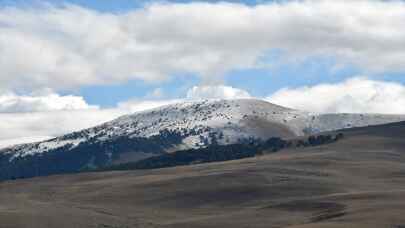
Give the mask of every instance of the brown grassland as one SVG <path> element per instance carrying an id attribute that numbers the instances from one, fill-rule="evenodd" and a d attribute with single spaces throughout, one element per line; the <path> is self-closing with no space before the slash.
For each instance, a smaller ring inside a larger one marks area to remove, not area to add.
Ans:
<path id="1" fill-rule="evenodd" d="M 387 125 L 353 129 L 344 131 L 345 138 L 335 143 L 309 148 L 291 149 L 257 157 L 232 161 L 150 170 L 120 171 L 61 175 L 0 182 L 0 228 L 6 228 L 79 228 L 83 227 L 106 228 L 159 227 L 169 228 L 244 227 L 335 228 L 339 227 L 368 228 L 405 228 L 405 122 Z"/>

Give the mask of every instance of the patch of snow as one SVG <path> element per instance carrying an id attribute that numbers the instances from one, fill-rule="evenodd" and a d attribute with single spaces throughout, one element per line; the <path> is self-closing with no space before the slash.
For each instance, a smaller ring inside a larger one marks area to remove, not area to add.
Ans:
<path id="1" fill-rule="evenodd" d="M 191 133 L 184 136 L 183 144 L 185 148 L 202 146 L 201 138 L 208 137 L 209 132 L 222 132 L 223 136 L 218 142 L 224 144 L 237 142 L 239 138 L 256 137 L 252 132 L 245 132 L 241 126 L 244 119 L 251 118 L 258 118 L 269 122 L 283 125 L 298 136 L 302 135 L 351 127 L 356 127 L 389 123 L 405 120 L 405 115 L 354 114 L 318 114 L 295 110 L 272 104 L 265 101 L 252 99 L 237 99 L 233 100 L 213 100 L 191 101 L 168 105 L 145 111 L 123 116 L 98 126 L 42 142 L 20 145 L 1 150 L 6 153 L 14 153 L 13 157 L 32 155 L 63 147 L 71 149 L 88 140 L 103 141 L 122 136 L 135 137 L 148 137 L 157 135 L 163 130 Z"/>

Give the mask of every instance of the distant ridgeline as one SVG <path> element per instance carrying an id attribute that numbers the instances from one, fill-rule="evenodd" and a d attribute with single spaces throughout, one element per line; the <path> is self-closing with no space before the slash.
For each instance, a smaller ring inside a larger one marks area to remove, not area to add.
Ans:
<path id="1" fill-rule="evenodd" d="M 0 153 L 0 180 L 16 179 L 50 175 L 102 170 L 150 169 L 202 163 L 220 161 L 232 160 L 250 157 L 266 153 L 278 151 L 285 148 L 314 146 L 333 142 L 344 136 L 342 134 L 332 135 L 323 135 L 311 136 L 305 139 L 293 140 L 284 140 L 280 138 L 271 138 L 265 141 L 258 139 L 252 138 L 240 140 L 237 144 L 219 145 L 216 139 L 222 137 L 219 135 L 210 135 L 210 140 L 204 143 L 205 147 L 197 149 L 191 149 L 179 151 L 172 153 L 162 152 L 174 145 L 181 143 L 184 136 L 184 132 L 180 132 L 167 130 L 162 130 L 159 135 L 152 136 L 148 138 L 123 136 L 104 141 L 90 140 L 81 143 L 72 149 L 66 150 L 70 145 L 50 150 L 45 153 L 39 153 L 31 155 L 21 156 L 14 156 L 14 153 Z M 117 160 L 121 155 L 135 150 L 149 153 L 148 158 L 141 160 L 113 165 L 111 161 Z M 70 134 L 69 137 L 75 137 Z"/>
<path id="2" fill-rule="evenodd" d="M 170 167 L 203 163 L 225 161 L 246 158 L 278 151 L 287 148 L 307 147 L 320 145 L 335 142 L 343 137 L 342 132 L 335 135 L 322 135 L 310 136 L 306 139 L 290 140 L 284 140 L 280 138 L 271 138 L 265 141 L 251 138 L 250 139 L 242 140 L 238 144 L 224 145 L 212 144 L 205 148 L 191 149 L 174 152 L 148 158 L 140 161 L 121 164 L 99 169 L 100 171 L 113 170 L 153 169 L 158 168 Z"/>
<path id="3" fill-rule="evenodd" d="M 168 130 L 161 130 L 159 134 L 147 138 L 143 137 L 136 137 L 122 136 L 103 141 L 93 140 L 89 140 L 81 143 L 72 149 L 70 144 L 50 150 L 44 153 L 29 154 L 24 156 L 17 156 L 13 153 L 0 153 L 0 180 L 27 178 L 38 176 L 45 176 L 49 175 L 80 172 L 84 170 L 90 170 L 110 165 L 112 161 L 118 158 L 122 154 L 136 150 L 151 154 L 151 156 L 162 154 L 165 149 L 169 148 L 174 144 L 180 144 L 184 135 L 180 132 Z M 77 133 L 73 133 L 64 137 L 75 138 Z"/>

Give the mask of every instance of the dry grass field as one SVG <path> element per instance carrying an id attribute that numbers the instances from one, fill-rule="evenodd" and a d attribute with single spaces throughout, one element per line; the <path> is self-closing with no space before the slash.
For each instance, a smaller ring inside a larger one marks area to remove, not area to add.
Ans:
<path id="1" fill-rule="evenodd" d="M 4 182 L 0 183 L 0 228 L 76 228 L 82 227 L 105 228 L 159 227 L 166 228 L 244 227 L 335 228 L 340 227 L 351 228 L 405 228 L 405 122 L 383 126 L 362 128 L 343 131 L 345 138 L 335 143 L 317 147 L 285 150 L 272 154 L 246 159 L 224 162 L 152 170 L 88 173 L 44 177 Z"/>

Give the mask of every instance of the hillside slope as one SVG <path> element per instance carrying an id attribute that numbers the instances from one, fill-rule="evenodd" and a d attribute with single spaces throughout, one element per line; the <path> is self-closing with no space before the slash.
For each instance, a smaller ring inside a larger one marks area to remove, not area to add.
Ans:
<path id="1" fill-rule="evenodd" d="M 0 183 L 0 219 L 4 227 L 22 228 L 29 227 L 95 227 L 122 228 L 149 227 L 160 228 L 177 227 L 197 228 L 212 227 L 271 227 L 312 228 L 317 227 L 340 228 L 352 227 L 361 228 L 396 228 L 405 226 L 403 212 L 405 208 L 405 140 L 405 122 L 387 125 L 343 130 L 345 138 L 335 143 L 313 148 L 294 149 L 257 157 L 232 161 L 162 169 L 119 172 L 88 173 L 27 179 Z"/>
<path id="2" fill-rule="evenodd" d="M 344 128 L 380 124 L 405 120 L 405 115 L 351 114 L 315 114 L 286 108 L 263 101 L 252 99 L 239 99 L 235 100 L 209 100 L 179 103 L 125 116 L 98 126 L 69 134 L 42 142 L 14 146 L 0 150 L 0 179 L 18 178 L 72 172 L 101 167 L 108 165 L 138 160 L 152 156 L 183 149 L 203 147 L 214 143 L 223 144 L 235 143 L 251 138 L 265 138 L 275 137 L 288 138 Z"/>

